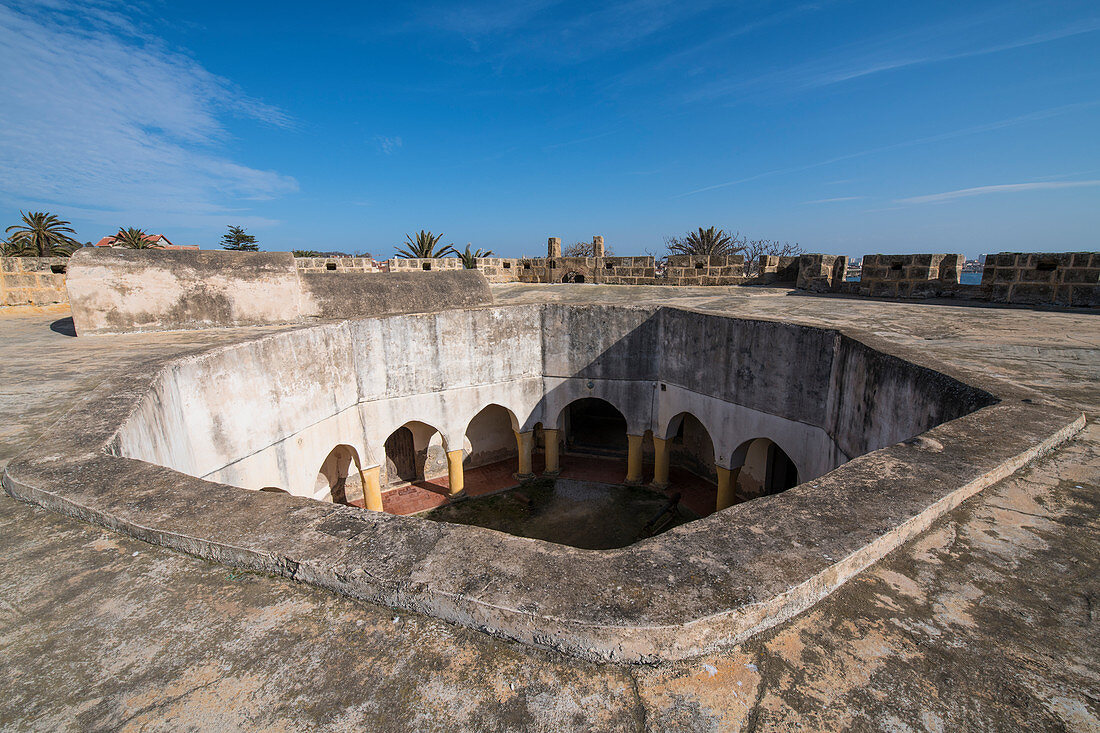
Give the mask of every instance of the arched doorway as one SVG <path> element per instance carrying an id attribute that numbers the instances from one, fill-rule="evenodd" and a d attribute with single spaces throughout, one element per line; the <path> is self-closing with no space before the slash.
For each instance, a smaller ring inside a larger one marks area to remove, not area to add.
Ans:
<path id="1" fill-rule="evenodd" d="M 585 283 L 585 278 L 584 274 L 574 271 L 570 271 L 564 275 L 561 281 L 563 283 Z"/>
<path id="2" fill-rule="evenodd" d="M 447 474 L 446 446 L 441 433 L 434 426 L 418 421 L 409 421 L 390 434 L 384 443 L 385 461 L 383 474 L 380 478 L 383 483 L 389 485 L 406 483 Z"/>
<path id="3" fill-rule="evenodd" d="M 687 411 L 678 415 L 671 420 L 667 429 L 670 466 L 684 470 L 713 482 L 716 480 L 715 461 L 713 441 L 708 430 L 695 416 Z"/>
<path id="4" fill-rule="evenodd" d="M 464 465 L 471 468 L 515 459 L 518 452 L 515 431 L 518 424 L 512 412 L 503 406 L 496 404 L 490 404 L 477 413 L 468 423 L 465 434 L 465 450 Z"/>
<path id="5" fill-rule="evenodd" d="M 787 454 L 779 445 L 767 438 L 758 438 L 743 444 L 744 463 L 738 472 L 736 498 L 741 501 L 782 492 L 797 485 L 799 481 L 797 467 Z"/>
<path id="6" fill-rule="evenodd" d="M 408 482 L 416 480 L 417 475 L 413 434 L 407 427 L 402 426 L 392 433 L 387 439 L 384 446 L 386 458 L 386 475 L 388 483 Z"/>
<path id="7" fill-rule="evenodd" d="M 569 404 L 563 411 L 560 423 L 565 434 L 565 443 L 567 451 L 597 455 L 621 456 L 626 454 L 628 449 L 627 428 L 627 421 L 619 410 L 607 401 L 597 398 L 582 398 Z"/>
<path id="8" fill-rule="evenodd" d="M 362 498 L 362 483 L 358 471 L 361 466 L 357 450 L 348 445 L 342 443 L 331 450 L 322 463 L 316 479 L 314 497 L 320 499 L 327 499 L 339 504 L 348 504 L 352 501 Z"/>

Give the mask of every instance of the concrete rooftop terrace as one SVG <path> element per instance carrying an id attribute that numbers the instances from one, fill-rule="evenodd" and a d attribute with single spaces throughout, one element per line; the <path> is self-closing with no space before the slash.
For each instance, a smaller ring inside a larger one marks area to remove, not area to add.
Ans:
<path id="1" fill-rule="evenodd" d="M 722 654 L 657 666 L 594 664 L 494 639 L 411 614 L 363 604 L 277 578 L 242 574 L 2 499 L 4 572 L 0 637 L 11 670 L 0 694 L 0 723 L 22 727 L 118 727 L 127 719 L 137 727 L 284 727 L 451 728 L 459 724 L 490 729 L 775 727 L 785 720 L 819 728 L 859 725 L 921 729 L 943 726 L 1082 728 L 1099 716 L 1094 608 L 1097 592 L 1097 436 L 1092 426 L 1050 457 L 977 495 L 806 613 Z M 496 286 L 493 292 L 500 303 L 546 301 L 673 304 L 730 315 L 859 328 L 952 365 L 1017 381 L 1097 415 L 1100 331 L 1092 314 L 859 301 L 747 288 L 678 289 L 583 286 Z M 80 395 L 117 369 L 139 368 L 142 361 L 255 334 L 257 329 L 77 339 L 49 330 L 62 312 L 2 316 L 4 462 L 27 446 Z"/>

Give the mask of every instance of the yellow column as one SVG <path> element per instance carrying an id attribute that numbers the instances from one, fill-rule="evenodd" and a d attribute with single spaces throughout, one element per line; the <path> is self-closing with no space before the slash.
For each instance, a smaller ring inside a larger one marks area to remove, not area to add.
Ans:
<path id="1" fill-rule="evenodd" d="M 447 452 L 448 464 L 449 490 L 449 497 L 457 497 L 464 494 L 463 454 L 463 450 L 460 449 Z"/>
<path id="2" fill-rule="evenodd" d="M 627 472 L 625 483 L 630 484 L 642 484 L 642 450 L 643 436 L 628 435 L 628 447 Z"/>
<path id="3" fill-rule="evenodd" d="M 383 507 L 380 486 L 380 466 L 375 466 L 364 469 L 360 469 L 359 472 L 363 488 L 364 500 L 364 504 L 366 509 L 379 512 L 383 511 Z"/>
<path id="4" fill-rule="evenodd" d="M 545 467 L 544 474 L 550 476 L 554 476 L 558 475 L 560 471 L 559 460 L 559 431 L 556 429 L 543 429 L 545 444 Z"/>
<path id="5" fill-rule="evenodd" d="M 735 503 L 735 493 L 736 483 L 741 467 L 730 469 L 724 468 L 720 466 L 716 466 L 718 481 L 716 511 L 720 511 L 731 506 Z"/>
<path id="6" fill-rule="evenodd" d="M 669 485 L 669 443 L 667 440 L 654 437 L 655 457 L 653 487 L 663 489 Z"/>
<path id="7" fill-rule="evenodd" d="M 513 431 L 516 438 L 518 450 L 518 468 L 515 478 L 522 480 L 527 480 L 533 478 L 532 464 L 533 438 L 533 431 L 523 432 Z"/>

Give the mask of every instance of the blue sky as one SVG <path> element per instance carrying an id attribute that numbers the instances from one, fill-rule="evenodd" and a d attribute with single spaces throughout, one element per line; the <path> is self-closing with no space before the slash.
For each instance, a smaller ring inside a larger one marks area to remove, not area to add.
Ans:
<path id="1" fill-rule="evenodd" d="M 617 254 L 661 253 L 665 236 L 710 224 L 831 253 L 950 251 L 964 252 L 1097 250 L 1100 215 L 1100 6 L 1095 2 L 673 2 L 638 0 L 601 4 L 544 0 L 457 4 L 208 3 L 0 2 L 0 212 L 14 224 L 20 208 L 46 209 L 73 221 L 82 240 L 93 240 L 128 225 L 213 249 L 226 224 L 245 225 L 268 250 L 303 248 L 389 255 L 407 232 L 425 228 L 444 233 L 444 242 L 488 248 L 503 256 L 541 255 L 548 235 L 571 242 L 602 234 Z"/>

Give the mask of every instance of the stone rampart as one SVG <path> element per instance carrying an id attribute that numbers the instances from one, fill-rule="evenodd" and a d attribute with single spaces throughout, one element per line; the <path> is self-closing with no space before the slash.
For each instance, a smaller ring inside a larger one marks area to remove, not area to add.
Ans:
<path id="1" fill-rule="evenodd" d="M 664 285 L 735 285 L 745 281 L 744 264 L 744 255 L 723 256 L 719 255 L 670 255 L 666 260 L 664 275 Z"/>
<path id="2" fill-rule="evenodd" d="M 305 273 L 342 272 L 367 273 L 374 273 L 382 271 L 371 257 L 296 257 L 295 262 L 298 272 Z"/>
<path id="3" fill-rule="evenodd" d="M 656 284 L 655 261 L 653 257 L 564 257 L 555 257 L 519 260 L 519 281 L 531 283 L 592 283 L 633 285 Z"/>
<path id="4" fill-rule="evenodd" d="M 800 255 L 796 285 L 798 289 L 819 292 L 829 292 L 837 290 L 845 281 L 847 269 L 847 256 L 816 254 L 804 254 Z"/>
<path id="5" fill-rule="evenodd" d="M 498 283 L 517 282 L 519 278 L 519 272 L 521 260 L 512 258 L 485 257 L 476 259 L 476 268 L 485 275 L 486 279 L 491 283 Z"/>
<path id="6" fill-rule="evenodd" d="M 390 272 L 420 272 L 464 269 L 461 260 L 455 257 L 446 258 L 393 258 L 387 261 Z"/>
<path id="7" fill-rule="evenodd" d="M 1050 304 L 1070 306 L 1100 306 L 1100 253 L 1078 252 L 1074 253 L 1002 253 L 988 256 L 984 267 L 981 288 L 983 295 L 994 302 L 1030 304 Z"/>
<path id="8" fill-rule="evenodd" d="M 789 283 L 793 285 L 797 282 L 800 256 L 759 255 L 754 267 L 750 284 L 761 284 L 765 285 Z"/>
<path id="9" fill-rule="evenodd" d="M 64 257 L 0 257 L 0 306 L 34 305 L 39 306 L 64 303 L 68 301 L 65 283 L 69 259 Z"/>
<path id="10" fill-rule="evenodd" d="M 938 297 L 958 291 L 962 266 L 965 260 L 962 254 L 875 254 L 864 256 L 858 294 L 873 297 L 894 297 L 907 298 Z"/>

